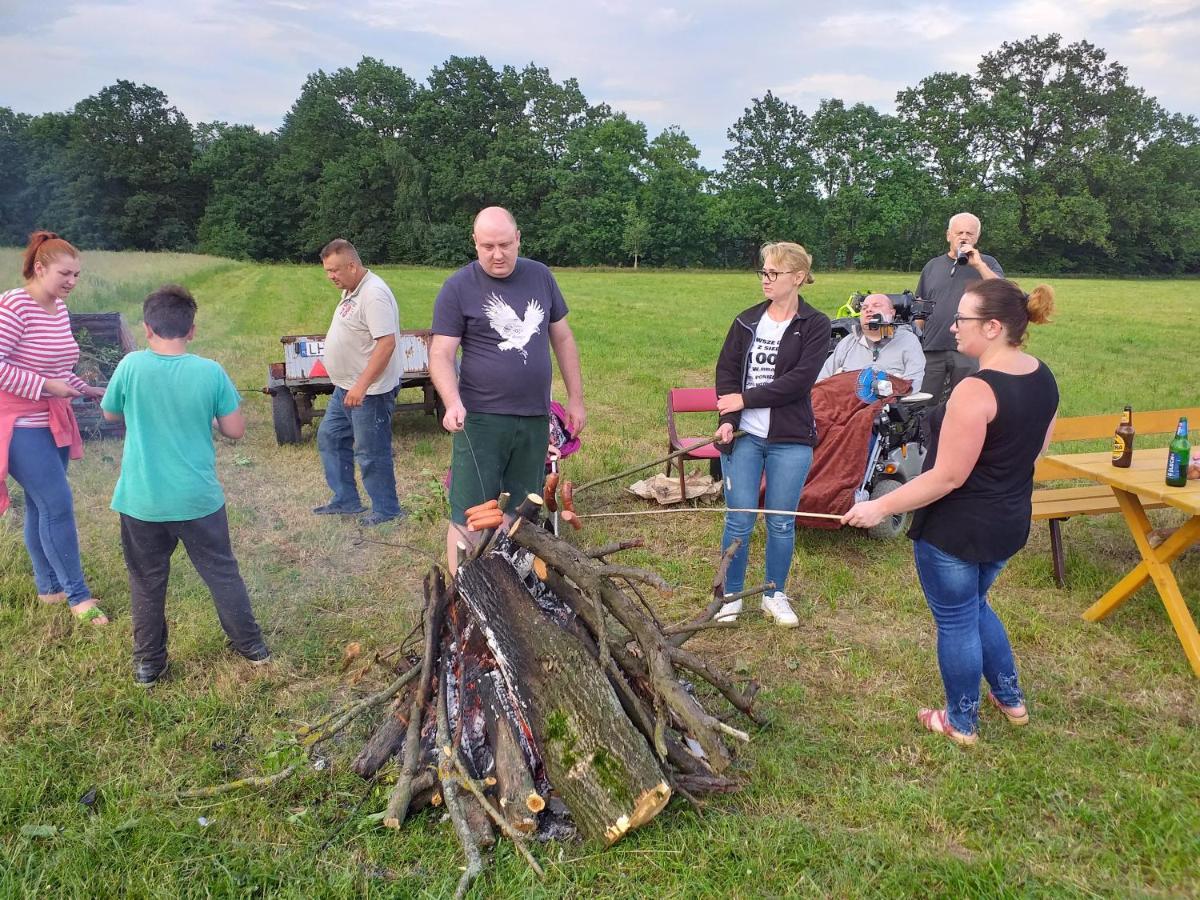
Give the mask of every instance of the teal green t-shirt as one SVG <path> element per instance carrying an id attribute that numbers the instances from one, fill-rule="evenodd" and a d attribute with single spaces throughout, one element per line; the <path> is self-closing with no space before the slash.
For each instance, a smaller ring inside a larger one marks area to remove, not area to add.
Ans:
<path id="1" fill-rule="evenodd" d="M 163 355 L 145 349 L 127 355 L 118 364 L 100 405 L 108 412 L 124 414 L 126 433 L 121 469 L 111 505 L 112 509 L 141 520 L 155 522 L 192 520 L 212 514 L 224 506 L 224 495 L 216 474 L 212 419 L 234 413 L 240 405 L 240 395 L 218 362 L 191 354 Z"/>

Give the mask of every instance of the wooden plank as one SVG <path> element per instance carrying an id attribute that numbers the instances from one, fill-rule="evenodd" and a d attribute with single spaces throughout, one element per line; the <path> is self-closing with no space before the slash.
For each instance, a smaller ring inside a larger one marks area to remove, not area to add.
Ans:
<path id="1" fill-rule="evenodd" d="M 1120 419 L 1120 411 L 1108 415 L 1098 415 L 1060 418 L 1056 421 L 1051 442 L 1059 442 L 1090 439 L 1104 439 L 1112 436 Z M 1134 411 L 1134 426 L 1138 435 L 1174 432 L 1180 416 L 1189 416 L 1189 422 L 1200 421 L 1200 407 Z"/>

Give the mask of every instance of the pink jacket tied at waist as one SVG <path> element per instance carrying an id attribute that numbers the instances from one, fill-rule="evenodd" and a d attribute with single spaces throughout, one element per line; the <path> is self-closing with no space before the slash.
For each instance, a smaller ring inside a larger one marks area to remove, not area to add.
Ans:
<path id="1" fill-rule="evenodd" d="M 41 412 L 49 412 L 51 434 L 57 447 L 69 447 L 70 459 L 78 459 L 83 457 L 82 437 L 69 398 L 52 397 L 36 400 L 29 400 L 0 390 L 0 516 L 6 512 L 10 504 L 7 482 L 10 446 L 16 419 Z"/>

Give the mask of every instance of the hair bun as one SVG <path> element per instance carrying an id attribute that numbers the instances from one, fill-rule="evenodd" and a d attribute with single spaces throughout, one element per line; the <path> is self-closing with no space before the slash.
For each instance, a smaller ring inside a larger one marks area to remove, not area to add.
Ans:
<path id="1" fill-rule="evenodd" d="M 1054 301 L 1055 297 L 1053 288 L 1046 284 L 1040 284 L 1027 295 L 1025 301 L 1026 311 L 1029 321 L 1034 324 L 1045 324 L 1051 320 L 1055 305 Z"/>

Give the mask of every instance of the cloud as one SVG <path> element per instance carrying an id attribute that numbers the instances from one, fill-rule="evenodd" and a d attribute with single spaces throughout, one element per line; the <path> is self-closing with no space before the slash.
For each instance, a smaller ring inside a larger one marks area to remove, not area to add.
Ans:
<path id="1" fill-rule="evenodd" d="M 558 80 L 577 78 L 587 98 L 643 119 L 652 135 L 674 122 L 701 148 L 705 165 L 719 166 L 727 129 L 751 101 L 770 91 L 808 108 L 826 96 L 891 110 L 897 90 L 937 71 L 973 72 L 982 54 L 996 50 L 1001 43 L 1059 30 L 1067 41 L 1088 39 L 1129 67 L 1131 80 L 1155 95 L 1171 110 L 1200 114 L 1200 64 L 1197 4 L 1183 0 L 1084 0 L 1063 7 L 1060 0 L 999 0 L 989 6 L 922 0 L 860 0 L 844 9 L 809 0 L 691 0 L 576 0 L 510 0 L 503 5 L 486 0 L 197 0 L 182 5 L 142 0 L 65 0 L 50 17 L 30 0 L 0 0 L 0 51 L 7 65 L 0 103 L 30 113 L 63 109 L 121 77 L 160 87 L 193 122 L 217 119 L 276 128 L 311 72 L 353 65 L 364 55 L 375 56 L 421 80 L 451 55 L 485 55 L 493 66 L 538 64 Z"/>
<path id="2" fill-rule="evenodd" d="M 778 87 L 775 92 L 779 96 L 805 108 L 817 106 L 815 101 L 828 98 L 841 98 L 849 104 L 860 102 L 890 108 L 894 102 L 897 92 L 907 85 L 903 80 L 885 79 L 858 73 L 829 72 L 810 75 Z"/>

